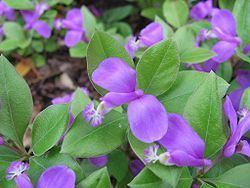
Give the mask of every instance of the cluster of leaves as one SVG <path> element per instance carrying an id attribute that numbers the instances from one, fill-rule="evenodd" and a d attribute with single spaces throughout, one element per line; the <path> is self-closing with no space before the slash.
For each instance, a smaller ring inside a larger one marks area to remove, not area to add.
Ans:
<path id="1" fill-rule="evenodd" d="M 36 116 L 35 120 L 31 119 L 33 108 L 31 93 L 25 81 L 16 72 L 14 67 L 1 55 L 0 60 L 0 133 L 5 137 L 5 144 L 0 147 L 0 183 L 2 187 L 12 186 L 13 182 L 5 180 L 5 171 L 11 162 L 17 160 L 29 161 L 30 167 L 28 174 L 34 185 L 45 168 L 62 163 L 75 171 L 77 187 L 112 187 L 115 183 L 116 187 L 162 187 L 179 188 L 192 186 L 195 181 L 201 187 L 249 187 L 250 183 L 249 175 L 250 171 L 249 159 L 237 154 L 230 158 L 218 159 L 229 134 L 228 133 L 222 108 L 223 99 L 226 94 L 236 88 L 233 76 L 232 62 L 221 63 L 217 74 L 189 70 L 185 70 L 184 63 L 196 63 L 203 62 L 216 55 L 205 47 L 195 48 L 195 37 L 201 28 L 210 26 L 205 21 L 188 24 L 189 7 L 186 1 L 167 1 L 140 1 L 143 16 L 152 19 L 164 26 L 165 40 L 137 54 L 135 64 L 121 43 L 117 39 L 110 36 L 119 33 L 123 38 L 131 34 L 131 28 L 123 21 L 134 9 L 129 6 L 114 9 L 105 13 L 103 17 L 103 24 L 98 24 L 92 16 L 88 22 L 89 11 L 84 12 L 86 28 L 90 28 L 90 35 L 94 33 L 88 45 L 79 44 L 69 51 L 76 56 L 87 55 L 88 71 L 90 79 L 93 72 L 104 59 L 111 57 L 118 57 L 136 68 L 138 85 L 145 93 L 154 95 L 159 99 L 169 113 L 176 113 L 182 115 L 205 142 L 205 157 L 215 161 L 210 169 L 199 169 L 187 167 L 165 166 L 159 163 L 146 165 L 140 173 L 135 177 L 129 172 L 128 164 L 135 156 L 130 154 L 130 148 L 140 160 L 144 160 L 144 150 L 151 145 L 139 141 L 130 131 L 126 114 L 126 106 L 112 110 L 105 116 L 104 121 L 99 127 L 93 127 L 84 120 L 81 112 L 92 100 L 79 89 L 76 90 L 70 103 L 50 106 Z M 238 33 L 246 45 L 249 41 L 249 32 L 250 24 L 249 20 L 250 4 L 248 0 L 237 0 L 233 10 L 237 21 Z M 19 23 L 10 23 L 6 22 L 4 27 L 12 31 L 7 35 L 5 40 L 15 41 L 12 45 L 20 51 L 24 50 L 36 40 L 33 36 L 27 38 L 26 34 Z M 105 167 L 100 169 L 90 164 L 87 158 L 100 156 L 108 155 L 109 161 Z M 10 7 L 21 9 L 33 8 L 33 4 L 26 0 L 22 2 L 5 0 Z M 31 147 L 27 153 L 23 145 L 23 137 L 27 129 L 31 131 L 32 136 Z M 241 45 L 237 51 L 236 61 L 249 62 L 249 57 L 241 53 Z M 241 104 L 249 108 L 249 88 L 244 92 Z M 75 119 L 72 126 L 66 134 L 64 139 L 60 140 L 67 129 L 70 111 Z M 220 1 L 221 8 L 233 8 L 224 0 Z M 104 95 L 106 91 L 95 85 L 94 86 L 100 94 Z M 157 8 L 152 7 L 148 8 L 153 3 L 159 3 Z M 46 43 L 53 39 L 46 40 L 38 38 Z M 19 44 L 25 46 L 15 46 L 17 40 Z M 248 69 L 246 62 L 242 68 Z M 86 54 L 82 49 L 87 47 Z M 56 4 L 57 0 L 49 2 Z M 114 180 L 111 184 L 110 176 Z M 96 27 L 101 28 L 94 32 Z M 83 11 L 88 9 L 82 7 Z M 94 21 L 97 25 L 93 26 Z"/>

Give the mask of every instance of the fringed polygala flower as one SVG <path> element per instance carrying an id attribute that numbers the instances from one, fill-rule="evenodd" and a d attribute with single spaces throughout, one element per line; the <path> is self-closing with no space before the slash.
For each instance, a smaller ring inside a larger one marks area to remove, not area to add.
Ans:
<path id="1" fill-rule="evenodd" d="M 125 46 L 126 51 L 127 51 L 132 59 L 135 57 L 135 53 L 138 51 L 140 46 L 139 45 L 139 40 L 136 40 L 136 37 L 132 36 L 128 41 L 128 42 Z"/>
<path id="2" fill-rule="evenodd" d="M 225 113 L 229 120 L 230 124 L 231 133 L 229 138 L 225 146 L 224 147 L 223 153 L 225 157 L 231 157 L 233 154 L 238 153 L 245 155 L 249 157 L 250 157 L 250 146 L 247 140 L 242 139 L 243 135 L 249 131 L 250 129 L 250 114 L 248 110 L 244 108 L 242 109 L 238 112 L 239 116 L 239 122 L 238 119 L 237 114 L 235 110 L 229 97 L 227 95 L 224 105 L 224 109 Z"/>
<path id="3" fill-rule="evenodd" d="M 75 183 L 76 177 L 74 171 L 63 165 L 58 165 L 46 169 L 41 175 L 38 181 L 37 188 L 63 188 L 61 187 L 69 188 L 73 188 L 75 187 Z"/>
<path id="4" fill-rule="evenodd" d="M 164 38 L 164 33 L 163 28 L 160 23 L 153 22 L 148 25 L 143 29 L 141 30 L 139 38 L 140 42 L 140 45 L 147 47 L 151 46 L 163 40 Z"/>
<path id="5" fill-rule="evenodd" d="M 16 161 L 11 163 L 6 172 L 6 179 L 9 180 L 14 180 L 18 188 L 33 188 L 33 186 L 29 178 L 26 174 L 25 171 L 27 171 L 29 169 L 29 165 L 26 163 L 20 161 Z"/>
<path id="6" fill-rule="evenodd" d="M 101 155 L 103 156 L 93 157 L 92 157 L 88 159 L 90 162 L 92 164 L 97 167 L 101 167 L 105 166 L 108 162 L 108 158 L 107 155 Z"/>
<path id="7" fill-rule="evenodd" d="M 167 133 L 165 135 L 159 142 L 167 151 L 157 156 L 157 149 L 154 149 L 154 152 L 146 152 L 146 158 L 145 162 L 154 162 L 158 160 L 161 163 L 165 165 L 187 166 L 198 167 L 208 166 L 211 165 L 211 161 L 204 158 L 205 144 L 203 140 L 200 137 L 185 120 L 183 117 L 177 114 L 169 114 L 168 119 L 169 117 L 169 125 Z"/>
<path id="8" fill-rule="evenodd" d="M 239 110 L 241 98 L 246 88 L 250 87 L 250 71 L 248 70 L 238 70 L 236 73 L 236 81 L 239 85 L 240 87 L 237 89 L 233 91 L 229 94 L 229 96 L 233 105 L 235 109 L 235 110 Z"/>
<path id="9" fill-rule="evenodd" d="M 16 14 L 14 10 L 7 5 L 1 0 L 0 1 L 0 17 L 5 17 L 7 19 L 12 21 L 16 19 Z"/>
<path id="10" fill-rule="evenodd" d="M 141 90 L 137 88 L 136 71 L 130 67 L 127 63 L 122 60 L 118 58 L 108 58 L 99 64 L 98 68 L 93 72 L 92 77 L 93 82 L 99 86 L 109 91 L 105 96 L 101 98 L 102 102 L 101 105 L 103 105 L 100 111 L 105 111 L 106 112 L 113 108 L 117 107 L 124 104 L 128 104 L 128 112 L 127 112 L 131 130 L 134 135 L 140 140 L 148 143 L 153 142 L 160 139 L 164 136 L 167 131 L 168 126 L 167 115 L 166 111 L 163 105 L 159 102 L 157 98 L 151 95 L 145 93 Z M 86 120 L 90 119 L 85 117 Z"/>
<path id="11" fill-rule="evenodd" d="M 81 41 L 83 41 L 87 42 L 88 40 L 86 39 L 85 32 L 83 26 L 83 16 L 80 9 L 74 8 L 67 13 L 66 18 L 62 20 L 61 27 L 68 30 L 64 39 L 64 41 L 67 47 L 72 47 L 74 46 Z"/>
<path id="12" fill-rule="evenodd" d="M 214 8 L 213 9 L 212 0 L 208 0 L 204 2 L 200 2 L 198 3 L 194 6 L 193 7 L 190 12 L 190 14 L 191 18 L 197 21 L 205 19 L 212 16 L 218 9 Z"/>
<path id="13" fill-rule="evenodd" d="M 36 5 L 35 10 L 27 10 L 21 11 L 21 13 L 26 23 L 25 25 L 25 29 L 28 30 L 34 29 L 35 31 L 43 37 L 45 38 L 49 38 L 51 35 L 51 30 L 48 24 L 45 22 L 39 19 L 44 12 L 50 9 L 49 5 L 46 3 L 41 3 Z"/>

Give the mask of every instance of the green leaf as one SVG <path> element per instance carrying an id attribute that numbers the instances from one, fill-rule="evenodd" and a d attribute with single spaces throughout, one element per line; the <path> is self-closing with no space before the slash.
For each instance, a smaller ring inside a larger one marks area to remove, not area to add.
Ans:
<path id="1" fill-rule="evenodd" d="M 48 168 L 52 166 L 59 165 L 66 165 L 66 166 L 74 171 L 76 176 L 76 182 L 80 182 L 84 177 L 84 175 L 81 167 L 77 162 L 76 160 L 75 160 L 71 157 L 69 155 L 63 154 L 58 153 L 58 150 L 53 150 L 47 154 L 39 157 L 35 157 L 35 156 L 30 158 L 30 168 L 28 172 L 28 174 L 34 184 L 36 184 L 38 180 L 38 179 L 43 172 L 44 171 Z"/>
<path id="2" fill-rule="evenodd" d="M 167 183 L 169 187 L 176 187 L 180 179 L 182 172 L 182 168 L 177 167 L 173 166 L 166 166 L 161 164 L 157 162 L 158 163 L 152 164 L 147 165 L 147 168 L 151 170 L 154 174 L 160 178 L 166 183 Z M 140 159 L 142 161 L 144 161 L 145 156 L 143 151 L 151 145 L 141 142 L 133 136 L 131 132 L 129 132 L 128 135 L 128 140 L 132 149 L 135 153 Z"/>
<path id="3" fill-rule="evenodd" d="M 0 46 L 0 51 L 5 52 L 9 51 L 14 50 L 19 47 L 18 46 L 18 45 L 16 40 L 14 39 L 6 39 L 3 41 L 1 41 Z"/>
<path id="4" fill-rule="evenodd" d="M 5 3 L 10 7 L 14 9 L 20 10 L 24 10 L 33 9 L 34 7 L 34 5 L 32 1 L 28 0 L 4 0 Z"/>
<path id="5" fill-rule="evenodd" d="M 112 26 L 113 27 L 115 27 L 116 28 L 118 33 L 125 37 L 127 37 L 131 35 L 132 35 L 132 31 L 131 27 L 128 23 L 124 22 L 115 22 L 117 23 L 113 23 Z"/>
<path id="6" fill-rule="evenodd" d="M 192 28 L 191 28 L 187 26 L 184 26 L 180 28 L 175 32 L 173 37 L 177 44 L 178 48 L 178 49 L 180 53 L 181 54 L 187 50 L 194 48 L 195 44 L 195 34 Z"/>
<path id="7" fill-rule="evenodd" d="M 87 43 L 81 42 L 78 43 L 78 44 L 74 46 L 69 49 L 70 55 L 71 57 L 80 58 L 86 57 L 87 45 Z"/>
<path id="8" fill-rule="evenodd" d="M 164 182 L 150 170 L 148 168 L 144 168 L 128 185 L 132 188 L 148 188 L 157 187 L 161 188 L 166 187 L 164 184 Z"/>
<path id="9" fill-rule="evenodd" d="M 91 101 L 89 97 L 83 92 L 81 88 L 76 88 L 78 89 L 74 92 L 73 97 L 71 104 L 71 111 L 74 117 L 78 117 L 76 116 L 83 111 L 87 104 L 89 104 Z"/>
<path id="10" fill-rule="evenodd" d="M 245 89 L 245 90 L 242 96 L 240 106 L 242 107 L 240 108 L 244 108 L 244 107 L 248 109 L 249 111 L 250 109 L 250 88 L 249 88 Z"/>
<path id="11" fill-rule="evenodd" d="M 173 85 L 167 92 L 162 95 L 158 97 L 161 102 L 164 105 L 168 112 L 173 113 L 183 114 L 184 108 L 189 98 L 196 90 L 206 79 L 208 73 L 201 72 L 195 71 L 181 71 L 178 75 L 177 79 Z M 227 90 L 229 86 L 229 84 L 225 81 L 222 78 L 218 77 L 218 90 L 220 98 L 221 98 L 225 95 Z"/>
<path id="12" fill-rule="evenodd" d="M 63 153 L 67 153 L 74 157 L 81 157 L 81 158 L 98 156 L 106 154 L 112 151 L 121 145 L 124 141 L 126 129 L 127 128 L 122 121 L 124 121 L 124 116 L 118 112 L 114 111 L 109 112 L 111 113 L 106 114 L 104 120 L 103 124 L 102 124 L 97 127 L 93 127 L 83 120 L 82 114 L 79 114 L 75 120 L 71 128 L 67 134 L 64 140 L 61 151 Z"/>
<path id="13" fill-rule="evenodd" d="M 57 43 L 55 39 L 48 39 L 47 41 L 46 39 L 45 47 L 44 47 L 46 52 L 52 52 L 56 51 L 58 47 Z"/>
<path id="14" fill-rule="evenodd" d="M 237 56 L 243 60 L 248 63 L 250 63 L 250 57 L 247 55 L 243 53 L 241 49 L 237 49 L 236 52 Z"/>
<path id="15" fill-rule="evenodd" d="M 23 136 L 29 123 L 32 114 L 33 106 L 32 98 L 31 93 L 27 84 L 23 78 L 17 73 L 15 69 L 10 63 L 4 56 L 0 56 L 0 117 L 1 121 L 0 126 L 0 133 L 5 136 L 11 139 L 20 147 L 22 146 L 23 142 Z"/>
<path id="16" fill-rule="evenodd" d="M 184 51 L 184 52 L 180 54 L 180 56 L 181 62 L 186 63 L 197 63 L 204 62 L 209 59 L 215 56 L 216 54 L 205 48 L 191 48 Z"/>
<path id="17" fill-rule="evenodd" d="M 196 90 L 189 98 L 185 106 L 184 111 L 184 116 L 197 133 L 199 134 L 204 141 L 206 146 L 205 155 L 207 157 L 211 157 L 215 154 L 222 148 L 224 144 L 226 139 L 224 131 L 224 126 L 222 120 L 222 105 L 221 99 L 219 95 L 217 83 L 218 83 L 216 75 L 212 72 L 210 72 L 206 79 Z"/>
<path id="18" fill-rule="evenodd" d="M 86 31 L 86 36 L 89 38 L 91 38 L 94 32 L 95 32 L 96 24 L 96 19 L 95 17 L 89 10 L 86 6 L 82 6 L 81 11 L 83 15 L 84 22 L 83 24 Z"/>
<path id="19" fill-rule="evenodd" d="M 46 61 L 45 57 L 43 55 L 39 54 L 33 54 L 32 57 L 32 61 L 36 66 L 37 67 L 41 67 L 45 65 Z"/>
<path id="20" fill-rule="evenodd" d="M 16 40 L 19 44 L 25 41 L 26 40 L 25 37 L 24 29 L 19 24 L 15 22 L 5 22 L 3 26 L 3 29 L 6 37 L 10 39 Z"/>
<path id="21" fill-rule="evenodd" d="M 96 31 L 91 40 L 87 49 L 87 53 L 88 73 L 90 79 L 93 72 L 104 59 L 111 57 L 116 57 L 120 58 L 126 62 L 132 67 L 134 67 L 134 64 L 129 55 L 122 45 L 117 41 L 109 35 L 104 32 L 98 31 Z M 94 86 L 100 94 L 104 94 L 107 92 L 101 88 L 95 85 Z"/>
<path id="22" fill-rule="evenodd" d="M 119 21 L 127 17 L 132 13 L 134 9 L 133 6 L 129 5 L 126 6 L 118 7 L 110 9 L 106 11 L 105 12 L 103 16 L 103 19 L 107 22 L 109 23 Z"/>
<path id="23" fill-rule="evenodd" d="M 232 77 L 233 71 L 233 69 L 230 62 L 226 62 L 219 64 L 219 67 L 217 71 L 217 75 L 224 79 L 228 82 L 230 82 Z"/>
<path id="24" fill-rule="evenodd" d="M 183 168 L 181 176 L 177 185 L 176 188 L 178 188 L 191 187 L 191 186 L 193 182 L 193 178 L 190 173 L 188 167 L 184 167 L 186 168 Z"/>
<path id="25" fill-rule="evenodd" d="M 171 27 L 163 20 L 159 17 L 157 15 L 155 18 L 155 22 L 159 23 L 163 27 L 164 33 L 164 38 L 166 39 L 170 39 L 168 38 L 172 37 L 173 33 L 173 31 Z"/>
<path id="26" fill-rule="evenodd" d="M 33 40 L 31 44 L 33 49 L 37 52 L 42 52 L 43 50 L 43 45 L 42 41 L 38 40 Z"/>
<path id="27" fill-rule="evenodd" d="M 1 144 L 0 149 L 0 167 L 1 165 L 0 172 L 0 180 L 1 182 L 3 178 L 4 180 L 6 175 L 6 170 L 9 166 L 11 162 L 15 161 L 21 158 L 21 156 L 16 152 L 10 149 L 5 146 L 2 146 Z"/>
<path id="28" fill-rule="evenodd" d="M 171 87 L 175 80 L 178 74 L 180 61 L 179 60 L 179 56 L 176 45 L 174 41 L 170 39 L 159 43 L 153 46 L 146 50 L 139 62 L 137 66 L 137 77 L 139 88 L 143 90 L 145 93 L 149 93 L 157 96 L 165 92 Z"/>
<path id="29" fill-rule="evenodd" d="M 181 0 L 176 0 L 174 1 L 170 0 L 166 0 L 163 5 L 163 14 L 166 19 L 168 22 L 168 23 L 177 28 L 181 27 L 183 25 L 187 22 L 189 13 L 189 10 L 187 5 L 185 1 Z"/>
<path id="30" fill-rule="evenodd" d="M 242 40 L 243 40 L 244 44 L 248 44 L 250 41 L 249 35 L 250 31 L 250 1 L 248 0 L 239 0 L 241 1 L 236 1 L 234 6 L 233 13 L 235 17 L 237 25 L 237 33 Z"/>
<path id="31" fill-rule="evenodd" d="M 146 8 L 141 11 L 141 14 L 142 16 L 151 20 L 154 20 L 157 15 L 158 15 L 162 16 L 163 12 L 162 14 L 162 9 L 160 8 L 152 7 L 148 7 L 150 8 Z"/>
<path id="32" fill-rule="evenodd" d="M 232 11 L 235 3 L 235 0 L 219 0 L 219 7 L 222 9 L 227 9 L 231 11 Z"/>
<path id="33" fill-rule="evenodd" d="M 61 3 L 66 5 L 70 5 L 73 1 L 74 0 L 59 0 L 60 2 Z"/>
<path id="34" fill-rule="evenodd" d="M 77 188 L 112 188 L 112 187 L 109 176 L 108 172 L 106 167 L 103 168 L 94 172 L 89 176 L 77 185 Z"/>
<path id="35" fill-rule="evenodd" d="M 244 164 L 235 167 L 225 172 L 225 173 L 218 177 L 214 179 L 209 179 L 215 181 L 218 188 L 248 188 L 250 184 L 250 180 L 249 176 L 250 172 L 250 164 Z"/>
<path id="36" fill-rule="evenodd" d="M 128 172 L 128 166 L 129 162 L 127 157 L 124 152 L 116 150 L 114 151 L 108 155 L 108 162 L 107 167 L 109 172 L 111 176 L 115 177 L 118 182 L 122 181 L 126 176 Z"/>
<path id="37" fill-rule="evenodd" d="M 69 119 L 68 110 L 68 105 L 64 104 L 59 104 L 61 105 L 52 105 L 47 108 L 38 114 L 33 123 L 32 132 L 32 147 L 33 151 L 36 156 L 39 156 L 43 154 L 54 146 L 59 140 L 64 133 L 68 124 Z"/>
<path id="38" fill-rule="evenodd" d="M 206 178 L 216 178 L 232 168 L 242 164 L 250 162 L 245 157 L 239 154 L 235 154 L 230 158 L 224 158 L 213 166 L 205 175 Z"/>

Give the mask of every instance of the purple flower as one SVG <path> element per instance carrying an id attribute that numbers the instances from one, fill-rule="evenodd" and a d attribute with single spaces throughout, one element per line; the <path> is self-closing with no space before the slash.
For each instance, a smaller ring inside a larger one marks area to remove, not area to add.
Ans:
<path id="1" fill-rule="evenodd" d="M 26 174 L 25 171 L 27 171 L 29 169 L 29 165 L 26 163 L 20 161 L 16 161 L 11 163 L 6 172 L 6 179 L 9 180 L 14 180 L 18 188 L 33 188 L 33 186 L 29 178 Z"/>
<path id="2" fill-rule="evenodd" d="M 61 187 L 70 188 L 74 188 L 75 186 L 75 181 L 76 179 L 74 171 L 63 165 L 58 165 L 46 169 L 41 175 L 38 181 L 37 188 L 63 188 Z"/>
<path id="3" fill-rule="evenodd" d="M 164 136 L 166 132 L 168 127 L 167 118 L 167 114 L 165 109 L 163 105 L 159 102 L 157 98 L 153 96 L 148 94 L 144 94 L 142 90 L 138 89 L 137 90 L 136 71 L 133 69 L 126 63 L 122 60 L 118 58 L 108 58 L 99 64 L 98 68 L 93 72 L 92 77 L 93 82 L 99 86 L 109 91 L 105 96 L 100 99 L 104 102 L 102 104 L 107 112 L 110 109 L 124 104 L 128 104 L 128 118 L 132 132 L 138 139 L 144 142 L 150 143 L 160 139 Z"/>
<path id="4" fill-rule="evenodd" d="M 7 19 L 12 21 L 16 19 L 16 14 L 14 10 L 6 5 L 3 1 L 0 1 L 0 17 L 6 17 Z"/>
<path id="5" fill-rule="evenodd" d="M 65 37 L 64 41 L 67 47 L 71 47 L 74 46 L 81 41 L 83 41 L 87 42 L 86 35 L 85 37 L 85 32 L 83 28 L 83 16 L 80 9 L 74 8 L 68 12 L 65 19 L 63 20 L 62 21 L 62 27 L 68 30 Z"/>
<path id="6" fill-rule="evenodd" d="M 57 18 L 56 20 L 55 18 L 54 25 L 54 26 L 56 30 L 60 30 L 62 27 L 62 19 L 61 18 Z"/>
<path id="7" fill-rule="evenodd" d="M 44 3 L 39 3 L 41 4 L 37 4 L 34 11 L 29 10 L 21 11 L 21 13 L 25 21 L 26 22 L 25 27 L 26 30 L 30 30 L 33 29 L 43 37 L 45 38 L 49 38 L 51 35 L 51 30 L 49 26 L 46 22 L 39 20 L 42 14 L 50 8 L 48 4 Z"/>
<path id="8" fill-rule="evenodd" d="M 240 88 L 233 91 L 229 94 L 229 96 L 235 109 L 238 110 L 240 105 L 241 98 L 246 88 L 250 87 L 250 71 L 246 70 L 238 70 L 236 73 L 236 80 L 237 82 L 240 86 Z"/>
<path id="9" fill-rule="evenodd" d="M 6 142 L 4 142 L 4 138 L 2 137 L 0 137 L 0 145 L 2 145 Z"/>
<path id="10" fill-rule="evenodd" d="M 137 38 L 133 36 L 134 37 L 131 37 L 128 41 L 128 42 L 125 46 L 126 51 L 127 51 L 132 59 L 135 57 L 135 51 L 136 53 L 139 49 L 139 41 L 135 39 Z"/>
<path id="11" fill-rule="evenodd" d="M 167 117 L 169 117 L 169 127 L 167 132 L 163 138 L 159 142 L 163 147 L 167 149 L 167 152 L 157 155 L 158 147 L 154 146 L 153 149 L 146 150 L 145 154 L 147 158 L 146 157 L 146 162 L 155 162 L 159 160 L 159 162 L 166 165 L 187 166 L 199 167 L 211 165 L 211 161 L 204 158 L 205 144 L 203 140 L 200 137 L 185 120 L 183 117 L 177 114 L 171 114 Z"/>
<path id="12" fill-rule="evenodd" d="M 4 34 L 4 31 L 2 26 L 0 26 L 0 39 L 1 41 Z"/>
<path id="13" fill-rule="evenodd" d="M 108 157 L 106 155 L 102 155 L 104 156 L 94 157 L 89 158 L 89 160 L 93 165 L 97 167 L 101 167 L 105 166 L 108 162 Z"/>
<path id="14" fill-rule="evenodd" d="M 130 162 L 132 163 L 129 164 L 129 168 L 133 175 L 135 176 L 140 173 L 143 168 L 145 167 L 144 163 L 140 160 L 138 159 L 136 159 Z"/>
<path id="15" fill-rule="evenodd" d="M 106 110 L 103 102 L 98 105 L 97 110 L 95 110 L 94 103 L 92 102 L 86 106 L 83 112 L 83 116 L 85 120 L 91 124 L 91 125 L 95 127 L 101 124 L 102 124 L 104 116 L 106 112 Z"/>
<path id="16" fill-rule="evenodd" d="M 213 9 L 212 0 L 208 0 L 204 2 L 200 2 L 194 6 L 193 7 L 190 12 L 190 14 L 191 18 L 197 21 L 202 20 L 213 15 L 218 9 L 214 8 Z"/>
<path id="17" fill-rule="evenodd" d="M 143 29 L 141 30 L 139 38 L 140 42 L 141 45 L 147 47 L 151 46 L 163 40 L 164 38 L 163 28 L 160 23 L 153 22 L 148 25 Z"/>
<path id="18" fill-rule="evenodd" d="M 246 45 L 243 49 L 243 53 L 247 55 L 249 55 L 250 51 L 250 44 Z"/>
<path id="19" fill-rule="evenodd" d="M 229 97 L 227 95 L 224 105 L 224 109 L 225 113 L 229 120 L 230 124 L 231 133 L 229 138 L 225 146 L 224 147 L 223 153 L 225 157 L 230 157 L 235 153 L 239 153 L 247 156 L 250 157 L 250 146 L 247 140 L 243 140 L 242 138 L 244 134 L 248 132 L 250 129 L 250 114 L 247 109 L 244 108 L 240 110 L 238 114 L 240 115 L 239 121 L 238 121 L 236 112 L 231 101 Z"/>

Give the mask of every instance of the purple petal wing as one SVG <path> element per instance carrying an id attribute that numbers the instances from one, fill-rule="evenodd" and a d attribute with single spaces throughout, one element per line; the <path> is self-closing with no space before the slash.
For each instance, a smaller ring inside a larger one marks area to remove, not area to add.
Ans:
<path id="1" fill-rule="evenodd" d="M 52 104 L 62 104 L 71 102 L 72 98 L 72 94 L 70 94 L 60 97 L 55 98 L 52 100 Z"/>
<path id="2" fill-rule="evenodd" d="M 34 21 L 35 17 L 35 13 L 32 11 L 21 11 L 22 16 L 26 23 L 30 23 Z"/>
<path id="3" fill-rule="evenodd" d="M 98 68 L 93 72 L 92 77 L 94 83 L 103 88 L 109 91 L 114 92 L 123 93 L 127 93 L 135 91 L 136 85 L 136 71 L 129 66 L 129 65 L 119 58 L 108 58 L 99 64 Z"/>
<path id="4" fill-rule="evenodd" d="M 194 6 L 193 7 L 190 12 L 190 14 L 191 18 L 198 21 L 203 19 L 207 16 L 208 16 L 209 13 L 206 4 L 204 2 L 200 2 Z"/>
<path id="5" fill-rule="evenodd" d="M 163 28 L 159 23 L 154 22 L 150 24 L 143 29 L 141 30 L 139 39 L 141 44 L 148 47 L 153 45 L 163 40 L 164 39 Z"/>
<path id="6" fill-rule="evenodd" d="M 217 55 L 211 59 L 214 61 L 220 63 L 224 62 L 228 60 L 234 55 L 237 45 L 237 44 L 224 41 L 221 41 L 217 43 L 213 46 L 212 51 L 216 53 Z"/>
<path id="7" fill-rule="evenodd" d="M 5 11 L 5 15 L 7 19 L 12 21 L 16 19 L 16 14 L 14 10 L 10 8 L 9 8 Z"/>
<path id="8" fill-rule="evenodd" d="M 66 21 L 67 20 L 71 22 L 75 25 L 76 25 L 81 28 L 83 24 L 83 17 L 80 9 L 75 8 L 71 10 L 67 13 L 66 17 Z"/>
<path id="9" fill-rule="evenodd" d="M 168 119 L 166 111 L 164 107 L 154 96 L 150 95 L 145 95 L 140 98 L 129 103 L 128 108 L 128 117 L 132 133 L 140 140 L 144 142 L 149 143 L 159 140 L 166 134 L 168 127 Z"/>
<path id="10" fill-rule="evenodd" d="M 83 33 L 81 32 L 83 31 L 78 31 L 71 30 L 67 31 L 64 41 L 66 46 L 68 47 L 72 47 L 74 46 L 82 40 Z"/>
<path id="11" fill-rule="evenodd" d="M 240 144 L 239 144 L 241 148 L 240 147 L 239 151 L 236 152 L 247 156 L 250 157 L 250 147 L 249 143 L 245 140 L 240 141 Z"/>
<path id="12" fill-rule="evenodd" d="M 236 81 L 242 86 L 240 87 L 246 88 L 250 87 L 250 71 L 248 70 L 238 70 L 237 73 Z"/>
<path id="13" fill-rule="evenodd" d="M 210 166 L 212 163 L 212 161 L 207 159 L 199 158 L 197 158 L 189 154 L 184 151 L 178 150 L 171 152 L 170 153 L 169 163 L 175 164 L 177 166 L 190 166 L 197 167 Z"/>
<path id="14" fill-rule="evenodd" d="M 89 160 L 93 165 L 97 167 L 101 167 L 105 166 L 108 162 L 108 157 L 105 155 L 102 156 L 89 158 Z"/>
<path id="15" fill-rule="evenodd" d="M 34 23 L 33 28 L 33 29 L 43 37 L 47 39 L 48 38 L 51 36 L 51 30 L 49 26 L 46 22 L 42 21 L 38 21 Z"/>
<path id="16" fill-rule="evenodd" d="M 242 88 L 235 90 L 229 94 L 229 96 L 233 105 L 233 106 L 235 110 L 239 110 L 240 106 L 241 97 L 242 97 L 244 90 L 245 89 L 240 89 Z"/>
<path id="17" fill-rule="evenodd" d="M 136 92 L 124 93 L 120 93 L 110 92 L 105 95 L 102 99 L 104 102 L 105 100 L 105 107 L 109 108 L 113 108 L 130 102 L 138 98 L 142 95 L 143 95 L 143 92 L 139 93 L 138 91 Z"/>
<path id="18" fill-rule="evenodd" d="M 230 122 L 230 125 L 232 133 L 234 133 L 236 131 L 237 125 L 237 115 L 232 103 L 229 97 L 230 96 L 227 96 L 224 104 L 224 109 L 225 113 L 228 118 Z"/>
<path id="19" fill-rule="evenodd" d="M 212 18 L 211 22 L 213 30 L 215 31 L 215 33 L 219 35 L 218 37 L 220 36 L 220 32 L 221 33 L 232 36 L 236 36 L 236 22 L 231 12 L 227 10 L 219 10 L 221 11 L 217 11 Z"/>
<path id="20" fill-rule="evenodd" d="M 206 72 L 210 72 L 212 69 L 212 71 L 217 72 L 219 65 L 220 64 L 212 60 L 209 60 L 204 63 L 204 68 L 202 69 Z"/>
<path id="21" fill-rule="evenodd" d="M 14 178 L 16 184 L 18 188 L 33 188 L 33 186 L 28 176 L 24 173 L 21 174 Z"/>
<path id="22" fill-rule="evenodd" d="M 169 152 L 180 150 L 196 158 L 203 158 L 205 148 L 205 144 L 203 140 L 200 137 L 185 120 L 183 117 L 177 114 L 171 114 L 168 116 L 169 120 L 169 125 L 168 130 L 164 137 L 159 141 L 167 150 Z"/>
<path id="23" fill-rule="evenodd" d="M 75 186 L 75 179 L 76 179 L 74 171 L 63 165 L 57 165 L 59 166 L 55 166 L 48 168 L 43 172 L 38 181 L 37 188 L 63 188 L 61 187 L 74 188 Z"/>

